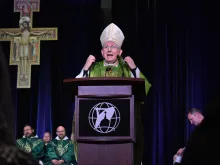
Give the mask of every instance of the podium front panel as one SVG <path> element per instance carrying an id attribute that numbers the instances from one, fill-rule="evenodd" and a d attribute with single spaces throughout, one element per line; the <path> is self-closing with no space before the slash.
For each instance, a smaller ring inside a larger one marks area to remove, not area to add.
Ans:
<path id="1" fill-rule="evenodd" d="M 135 141 L 134 130 L 134 98 L 132 95 L 131 97 L 121 98 L 80 98 L 76 97 L 76 114 L 75 112 L 76 118 L 76 127 L 75 131 L 77 141 Z"/>

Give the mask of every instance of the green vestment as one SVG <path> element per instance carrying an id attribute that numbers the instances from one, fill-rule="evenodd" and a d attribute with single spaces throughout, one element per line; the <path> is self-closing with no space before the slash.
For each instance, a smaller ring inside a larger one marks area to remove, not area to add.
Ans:
<path id="1" fill-rule="evenodd" d="M 106 67 L 110 67 L 104 65 L 104 61 L 94 63 L 91 68 L 90 68 L 88 77 L 132 77 L 131 74 L 131 72 L 129 66 L 125 63 L 123 62 L 121 57 L 119 57 L 119 61 L 118 65 L 113 67 L 109 69 Z M 136 113 L 136 141 L 134 145 L 134 165 L 141 165 L 144 144 L 143 143 L 144 139 L 143 138 L 143 127 L 141 119 L 140 108 L 140 104 L 142 103 L 136 103 L 135 111 Z M 139 73 L 139 77 L 136 78 L 143 78 L 145 81 L 145 91 L 146 97 L 148 93 L 150 88 L 151 88 L 151 85 L 145 76 L 140 72 Z M 75 150 L 77 154 L 77 144 L 75 141 Z M 75 125 L 73 120 L 73 134 L 75 130 L 75 128 L 74 130 Z M 106 71 L 109 70 L 111 71 Z"/>
<path id="2" fill-rule="evenodd" d="M 46 145 L 46 150 L 44 162 L 44 165 L 52 165 L 54 164 L 50 161 L 54 159 L 59 160 L 64 160 L 64 163 L 60 164 L 63 165 L 69 165 L 74 164 L 72 165 L 77 165 L 77 163 L 75 157 L 74 149 L 74 145 L 72 141 L 68 139 L 61 139 L 59 140 L 55 139 L 50 142 L 50 143 Z"/>
<path id="3" fill-rule="evenodd" d="M 127 64 L 123 62 L 118 62 L 120 63 L 116 66 L 111 68 L 112 67 L 107 66 L 104 65 L 104 61 L 100 61 L 102 62 L 97 62 L 93 65 L 89 71 L 89 77 L 131 77 L 131 73 L 130 69 Z M 145 81 L 145 92 L 147 96 L 149 90 L 151 86 L 151 85 L 145 76 L 140 72 L 140 77 L 137 78 L 143 78 Z M 108 67 L 110 68 L 110 71 L 106 72 L 107 68 Z"/>
<path id="4" fill-rule="evenodd" d="M 44 144 L 43 140 L 40 139 L 36 137 L 32 137 L 28 138 L 24 137 L 23 138 L 16 140 L 16 143 L 17 147 L 28 153 L 31 153 L 33 155 L 34 159 L 39 160 L 43 160 L 44 156 Z"/>

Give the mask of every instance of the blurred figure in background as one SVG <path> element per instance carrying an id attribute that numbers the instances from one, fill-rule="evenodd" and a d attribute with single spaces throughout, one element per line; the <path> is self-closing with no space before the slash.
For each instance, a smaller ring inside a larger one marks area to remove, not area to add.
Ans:
<path id="1" fill-rule="evenodd" d="M 0 44 L 0 164 L 3 165 L 39 165 L 39 163 L 33 159 L 31 155 L 22 151 L 15 146 L 14 125 L 14 112 L 11 94 L 10 83 L 9 73 L 8 68 L 8 63 L 3 52 L 2 47 Z"/>

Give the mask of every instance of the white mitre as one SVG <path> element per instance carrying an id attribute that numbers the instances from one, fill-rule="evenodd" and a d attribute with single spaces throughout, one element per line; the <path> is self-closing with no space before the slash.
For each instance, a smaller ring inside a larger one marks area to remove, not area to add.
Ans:
<path id="1" fill-rule="evenodd" d="M 111 41 L 115 43 L 119 46 L 121 47 L 124 39 L 125 38 L 123 33 L 120 28 L 113 23 L 112 23 L 108 25 L 103 31 L 100 37 L 100 39 L 102 46 L 108 41 Z"/>

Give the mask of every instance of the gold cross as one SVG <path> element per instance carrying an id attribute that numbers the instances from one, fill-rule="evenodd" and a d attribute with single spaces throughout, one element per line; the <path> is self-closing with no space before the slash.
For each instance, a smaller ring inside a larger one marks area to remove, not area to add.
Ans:
<path id="1" fill-rule="evenodd" d="M 17 88 L 31 88 L 31 65 L 40 65 L 40 40 L 57 40 L 57 28 L 32 28 L 33 20 L 33 12 L 40 12 L 40 0 L 14 0 L 14 12 L 20 12 L 19 28 L 12 28 L 0 29 L 0 41 L 10 41 L 11 44 L 10 49 L 10 56 L 9 65 L 18 65 L 17 78 Z"/>

